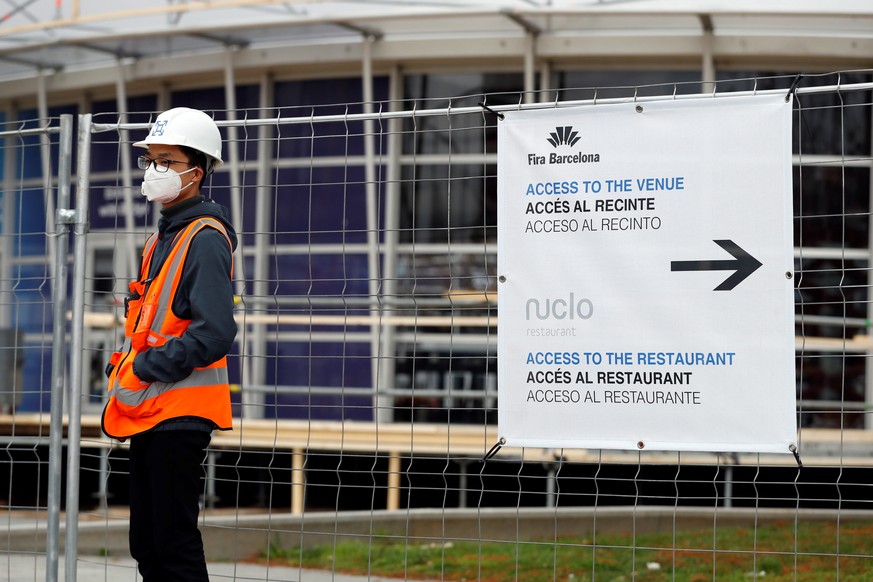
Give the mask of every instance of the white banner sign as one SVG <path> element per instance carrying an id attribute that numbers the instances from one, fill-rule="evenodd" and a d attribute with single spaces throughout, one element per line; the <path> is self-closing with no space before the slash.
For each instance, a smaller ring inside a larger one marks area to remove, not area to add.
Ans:
<path id="1" fill-rule="evenodd" d="M 791 104 L 781 95 L 662 101 L 509 112 L 499 124 L 498 195 L 499 348 L 499 432 L 509 446 L 789 453 L 796 440 L 795 400 L 791 156 Z"/>

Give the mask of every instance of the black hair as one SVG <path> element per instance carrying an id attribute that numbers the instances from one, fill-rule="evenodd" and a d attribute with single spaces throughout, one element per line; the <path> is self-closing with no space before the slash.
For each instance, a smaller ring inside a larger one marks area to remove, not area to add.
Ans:
<path id="1" fill-rule="evenodd" d="M 201 168 L 206 176 L 210 174 L 212 170 L 209 157 L 204 153 L 187 146 L 181 145 L 179 147 L 188 158 L 189 162 Z"/>

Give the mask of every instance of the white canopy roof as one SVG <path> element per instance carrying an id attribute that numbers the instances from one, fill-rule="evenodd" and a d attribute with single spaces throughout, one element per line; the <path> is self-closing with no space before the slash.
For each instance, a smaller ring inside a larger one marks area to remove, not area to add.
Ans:
<path id="1" fill-rule="evenodd" d="M 361 42 L 362 38 L 375 38 L 382 44 L 440 41 L 445 47 L 460 39 L 483 38 L 522 38 L 527 31 L 553 40 L 600 37 L 699 37 L 703 35 L 801 39 L 826 38 L 853 43 L 858 55 L 873 56 L 873 2 L 866 0 L 621 0 L 482 0 L 475 2 L 452 0 L 350 0 L 342 2 L 307 0 L 146 0 L 134 3 L 115 0 L 7 0 L 7 11 L 0 21 L 0 86 L 43 75 L 70 74 L 112 69 L 150 59 L 224 54 L 228 47 L 244 51 L 270 50 Z M 815 56 L 806 45 L 796 48 L 800 56 Z M 13 96 L 17 91 L 9 86 L 0 89 L 0 95 Z M 432 43 L 427 50 L 433 60 L 441 57 Z M 33 89 L 17 84 L 20 92 Z"/>

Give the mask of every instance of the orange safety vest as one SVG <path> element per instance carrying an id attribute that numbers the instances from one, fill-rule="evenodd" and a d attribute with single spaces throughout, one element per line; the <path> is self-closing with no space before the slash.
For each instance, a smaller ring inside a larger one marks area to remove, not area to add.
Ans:
<path id="1" fill-rule="evenodd" d="M 225 228 L 217 219 L 203 216 L 193 221 L 176 236 L 169 254 L 154 279 L 148 280 L 152 255 L 157 242 L 157 232 L 151 235 L 143 250 L 140 279 L 129 284 L 131 294 L 126 302 L 125 341 L 121 351 L 113 353 L 110 363 L 113 367 L 109 379 L 109 400 L 103 411 L 102 424 L 103 432 L 113 438 L 125 438 L 148 431 L 166 420 L 179 417 L 199 417 L 212 421 L 221 431 L 232 428 L 232 418 L 226 356 L 204 368 L 197 368 L 186 378 L 177 382 L 143 382 L 133 373 L 132 364 L 137 354 L 155 346 L 163 345 L 168 339 L 182 336 L 192 321 L 177 318 L 171 310 L 190 244 L 196 234 L 204 228 L 215 228 L 230 241 Z"/>

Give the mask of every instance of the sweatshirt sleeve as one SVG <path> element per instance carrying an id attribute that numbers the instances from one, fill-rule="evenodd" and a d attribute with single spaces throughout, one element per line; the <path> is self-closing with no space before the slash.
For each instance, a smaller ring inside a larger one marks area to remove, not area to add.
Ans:
<path id="1" fill-rule="evenodd" d="M 186 378 L 197 367 L 208 366 L 225 356 L 231 348 L 237 332 L 237 326 L 233 316 L 234 301 L 231 276 L 232 254 L 227 239 L 218 231 L 212 228 L 205 228 L 194 236 L 186 258 L 179 286 L 172 307 L 174 314 L 179 318 L 192 320 L 182 337 L 169 339 L 164 345 L 152 348 L 138 354 L 133 364 L 135 375 L 145 382 L 175 382 Z"/>

